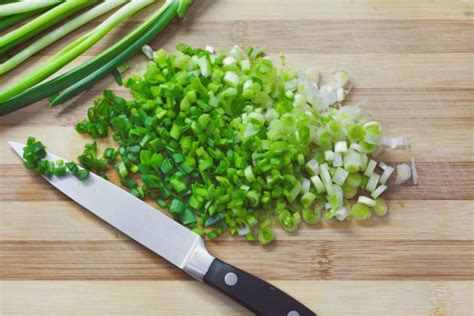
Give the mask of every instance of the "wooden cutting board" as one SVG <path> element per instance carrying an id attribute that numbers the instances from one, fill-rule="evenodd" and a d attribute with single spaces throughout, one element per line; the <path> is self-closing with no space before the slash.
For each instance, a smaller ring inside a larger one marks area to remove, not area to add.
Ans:
<path id="1" fill-rule="evenodd" d="M 289 66 L 317 68 L 327 75 L 334 68 L 344 69 L 353 77 L 355 85 L 350 102 L 360 104 L 385 126 L 386 136 L 409 136 L 411 150 L 386 152 L 382 159 L 390 163 L 407 162 L 414 156 L 421 179 L 417 187 L 410 184 L 391 188 L 388 194 L 390 215 L 363 224 L 343 223 L 301 228 L 294 236 L 277 230 L 277 241 L 267 248 L 227 237 L 208 243 L 209 249 L 217 256 L 274 283 L 322 315 L 473 315 L 474 248 L 473 243 L 474 187 L 473 134 L 473 2 L 458 0 L 333 0 L 197 0 L 184 21 L 174 23 L 150 45 L 156 49 L 162 47 L 172 50 L 179 41 L 200 47 L 207 44 L 227 49 L 233 44 L 262 46 L 273 57 L 284 51 Z M 20 161 L 7 146 L 7 140 L 25 141 L 28 135 L 35 135 L 46 144 L 51 152 L 73 160 L 90 139 L 78 135 L 72 126 L 85 117 L 87 108 L 105 87 L 127 95 L 109 76 L 90 91 L 66 105 L 49 110 L 45 101 L 0 119 L 0 245 L 0 315 L 248 315 L 247 311 L 222 295 L 193 280 L 99 220 L 23 168 Z M 0 79 L 0 90 L 32 70 L 68 41 L 88 31 L 87 26 L 54 46 L 45 50 L 17 70 Z M 144 19 L 145 13 L 136 17 L 86 53 L 78 62 L 98 53 Z M 129 64 L 144 65 L 144 57 L 136 57 Z"/>

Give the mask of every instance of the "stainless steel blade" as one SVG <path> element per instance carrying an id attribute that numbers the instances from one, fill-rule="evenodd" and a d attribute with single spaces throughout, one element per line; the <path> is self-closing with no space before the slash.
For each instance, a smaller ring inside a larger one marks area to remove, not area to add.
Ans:
<path id="1" fill-rule="evenodd" d="M 60 177 L 43 177 L 59 190 L 72 199 L 105 221 L 141 244 L 198 279 L 202 280 L 202 278 L 215 258 L 208 253 L 200 236 L 166 216 L 143 201 L 135 197 L 119 187 L 91 172 L 89 178 L 83 182 L 71 175 Z M 10 141 L 10 145 L 21 158 L 22 158 L 24 145 Z M 64 159 L 48 153 L 47 159 L 52 160 Z"/>

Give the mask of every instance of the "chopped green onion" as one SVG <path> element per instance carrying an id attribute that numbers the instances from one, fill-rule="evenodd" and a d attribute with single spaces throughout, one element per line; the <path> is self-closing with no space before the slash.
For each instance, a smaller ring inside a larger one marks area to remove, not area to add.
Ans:
<path id="1" fill-rule="evenodd" d="M 357 202 L 357 203 L 366 205 L 370 207 L 376 206 L 375 205 L 375 200 L 369 198 L 364 196 L 359 196 Z"/>
<path id="2" fill-rule="evenodd" d="M 388 211 L 388 206 L 385 200 L 381 198 L 377 198 L 376 201 L 374 208 L 374 211 L 377 216 L 385 216 Z"/>
<path id="3" fill-rule="evenodd" d="M 316 175 L 310 178 L 318 194 L 324 193 L 326 190 L 326 189 L 323 183 L 318 175 Z"/>
<path id="4" fill-rule="evenodd" d="M 36 174 L 45 176 L 47 177 L 56 176 L 60 177 L 66 175 L 68 170 L 75 176 L 82 181 L 86 180 L 89 175 L 89 171 L 78 167 L 74 162 L 69 162 L 65 163 L 61 160 L 56 161 L 56 162 L 45 159 L 47 155 L 45 146 L 39 141 L 32 137 L 28 137 L 26 146 L 23 149 L 24 164 L 27 169 L 34 170 Z"/>
<path id="5" fill-rule="evenodd" d="M 258 239 L 260 243 L 265 245 L 266 244 L 270 243 L 274 238 L 274 234 L 273 230 L 269 227 L 263 227 L 265 228 L 261 228 L 258 233 Z"/>
<path id="6" fill-rule="evenodd" d="M 332 163 L 333 167 L 342 167 L 343 165 L 343 160 L 342 156 L 340 152 L 335 152 L 333 157 L 333 161 Z"/>
<path id="7" fill-rule="evenodd" d="M 333 183 L 329 172 L 329 168 L 326 162 L 320 166 L 320 167 L 322 178 L 322 179 L 325 184 L 325 185 Z"/>
<path id="8" fill-rule="evenodd" d="M 367 144 L 376 145 L 380 145 L 382 142 L 382 138 L 381 127 L 379 123 L 377 122 L 369 122 L 364 125 L 365 135 L 364 140 Z"/>
<path id="9" fill-rule="evenodd" d="M 364 172 L 364 175 L 368 177 L 370 177 L 373 173 L 378 163 L 371 159 L 368 164 Z"/>
<path id="10" fill-rule="evenodd" d="M 341 168 L 337 168 L 334 177 L 334 182 L 342 186 L 345 182 L 349 174 L 349 172 Z"/>
<path id="11" fill-rule="evenodd" d="M 411 170 L 410 166 L 404 163 L 403 164 L 397 165 L 396 169 L 397 169 L 395 184 L 401 184 L 405 182 L 411 178 Z"/>
<path id="12" fill-rule="evenodd" d="M 365 189 L 369 192 L 373 192 L 376 188 L 379 182 L 380 177 L 381 176 L 373 172 L 372 176 L 371 174 L 365 187 Z"/>
<path id="13" fill-rule="evenodd" d="M 385 166 L 383 174 L 381 176 L 379 181 L 381 184 L 385 184 L 393 172 L 394 170 L 395 169 L 389 166 Z M 380 164 L 379 165 L 380 167 Z"/>
<path id="14" fill-rule="evenodd" d="M 313 205 L 314 201 L 315 203 L 316 195 L 310 192 L 307 192 L 301 197 L 301 201 L 303 208 L 308 208 Z"/>
<path id="15" fill-rule="evenodd" d="M 303 209 L 302 214 L 302 218 L 305 223 L 310 224 L 315 224 L 319 223 L 320 219 L 320 208 L 318 207 L 314 208 L 316 209 L 311 208 L 307 208 Z"/>
<path id="16" fill-rule="evenodd" d="M 328 150 L 324 152 L 325 157 L 325 161 L 328 162 L 330 162 L 334 160 L 334 152 L 330 150 Z"/>
<path id="17" fill-rule="evenodd" d="M 353 150 L 348 150 L 348 151 L 344 158 L 344 169 L 352 173 L 358 172 L 360 169 L 364 169 L 362 167 L 362 158 L 365 155 L 361 154 L 360 154 Z"/>
<path id="18" fill-rule="evenodd" d="M 343 194 L 344 198 L 349 199 L 354 198 L 352 197 L 356 196 L 358 189 L 358 187 L 356 187 L 349 185 L 347 181 L 346 182 L 342 187 L 343 191 Z"/>
<path id="19" fill-rule="evenodd" d="M 360 203 L 357 203 L 353 205 L 351 210 L 353 215 L 355 219 L 360 220 L 366 220 L 370 218 L 371 216 L 371 212 L 368 206 L 364 204 Z"/>
<path id="20" fill-rule="evenodd" d="M 233 235 L 246 236 L 247 240 L 259 240 L 263 245 L 273 240 L 272 220 L 276 217 L 284 230 L 292 232 L 297 230 L 300 222 L 317 223 L 320 219 L 345 221 L 351 216 L 349 199 L 356 197 L 359 189 L 370 189 L 375 200 L 383 192 L 379 175 L 373 172 L 378 164 L 368 156 L 378 145 L 364 141 L 368 130 L 381 130 L 375 123 L 365 124 L 367 119 L 356 109 L 330 107 L 332 101 L 336 104 L 341 92 L 330 87 L 322 89 L 322 104 L 318 105 L 317 90 L 308 77 L 293 70 L 278 70 L 269 59 L 265 58 L 261 50 L 250 50 L 245 54 L 235 46 L 230 53 L 217 53 L 212 49 L 193 48 L 184 44 L 178 44 L 176 53 L 168 53 L 162 49 L 154 53 L 144 74 L 131 76 L 124 81 L 134 99 L 126 100 L 107 90 L 89 110 L 89 119 L 78 124 L 77 131 L 96 137 L 105 137 L 110 132 L 118 144 L 117 155 L 113 160 L 122 182 L 138 198 L 150 197 L 169 212 L 176 220 L 210 239 L 216 238 L 226 229 Z M 376 201 L 361 195 L 352 211 L 357 219 L 370 217 L 370 207 L 375 206 Z M 347 134 L 352 123 L 353 127 L 355 142 Z"/>
<path id="21" fill-rule="evenodd" d="M 345 141 L 340 141 L 335 144 L 335 149 L 333 150 L 337 153 L 346 153 L 348 149 L 347 146 L 347 142 Z"/>
<path id="22" fill-rule="evenodd" d="M 346 183 L 349 185 L 356 188 L 361 186 L 362 180 L 362 176 L 358 173 L 351 173 L 347 176 Z"/>
<path id="23" fill-rule="evenodd" d="M 335 216 L 337 220 L 342 221 L 346 220 L 349 216 L 350 215 L 348 210 L 344 207 L 342 207 L 336 211 Z"/>
<path id="24" fill-rule="evenodd" d="M 387 188 L 387 186 L 383 184 L 382 184 L 376 188 L 371 194 L 371 196 L 373 199 L 377 199 Z"/>

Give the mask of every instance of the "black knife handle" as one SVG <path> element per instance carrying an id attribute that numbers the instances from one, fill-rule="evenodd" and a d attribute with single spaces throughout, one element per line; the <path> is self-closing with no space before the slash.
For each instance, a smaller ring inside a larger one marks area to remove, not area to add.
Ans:
<path id="1" fill-rule="evenodd" d="M 232 266 L 216 258 L 203 278 L 204 282 L 220 291 L 258 315 L 269 316 L 315 316 L 316 314 L 292 297 L 275 287 L 259 278 Z"/>

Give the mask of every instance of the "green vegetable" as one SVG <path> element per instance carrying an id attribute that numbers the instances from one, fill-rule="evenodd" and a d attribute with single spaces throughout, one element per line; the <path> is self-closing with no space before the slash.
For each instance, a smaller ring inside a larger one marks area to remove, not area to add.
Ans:
<path id="1" fill-rule="evenodd" d="M 121 1 L 107 1 L 87 11 L 66 23 L 55 31 L 47 34 L 22 50 L 6 61 L 0 64 L 0 75 L 7 72 L 39 51 L 74 30 L 88 22 L 125 3 L 125 0 Z"/>
<path id="2" fill-rule="evenodd" d="M 80 133 L 89 134 L 94 138 L 112 137 L 117 143 L 117 149 L 107 148 L 102 158 L 98 159 L 96 143 L 87 145 L 79 160 L 85 167 L 104 176 L 107 166 L 114 166 L 123 185 L 139 198 L 151 198 L 161 207 L 167 209 L 174 218 L 197 233 L 210 239 L 215 239 L 224 231 L 266 244 L 275 238 L 271 225 L 276 219 L 280 226 L 288 232 L 296 231 L 301 221 L 311 224 L 319 223 L 321 216 L 326 220 L 347 220 L 352 215 L 359 220 L 371 218 L 371 207 L 381 207 L 377 197 L 385 190 L 379 183 L 380 177 L 374 172 L 377 162 L 370 160 L 369 153 L 376 145 L 382 129 L 378 123 L 370 122 L 357 111 L 331 106 L 329 89 L 318 91 L 308 76 L 293 69 L 277 69 L 261 50 L 249 48 L 246 53 L 236 45 L 229 53 L 215 53 L 212 48 L 202 49 L 179 43 L 176 53 L 168 53 L 162 49 L 149 55 L 153 57 L 144 74 L 131 76 L 123 81 L 134 98 L 127 100 L 106 90 L 88 111 L 88 118 L 78 123 L 75 129 Z M 178 12 L 179 2 L 170 2 L 153 23 L 158 31 Z M 359 189 L 372 191 L 371 195 L 375 200 L 362 195 L 351 209 L 349 199 L 355 197 Z M 101 74 L 118 67 L 124 60 L 118 60 L 109 66 L 105 64 Z M 80 89 L 95 81 L 94 75 L 77 85 L 75 89 Z M 56 172 L 64 173 L 64 166 Z M 78 173 L 72 165 L 71 172 Z M 43 169 L 51 169 L 43 163 Z"/>
<path id="3" fill-rule="evenodd" d="M 65 164 L 68 170 L 81 181 L 85 181 L 88 177 L 89 175 L 89 171 L 86 169 L 82 169 L 77 166 L 74 162 L 68 162 Z"/>
<path id="4" fill-rule="evenodd" d="M 37 9 L 29 12 L 18 14 L 13 15 L 5 18 L 0 19 L 0 31 L 2 31 L 6 29 L 11 26 L 23 21 L 47 9 L 43 8 L 40 8 L 42 9 Z"/>
<path id="5" fill-rule="evenodd" d="M 264 245 L 270 243 L 274 238 L 274 234 L 273 230 L 269 227 L 263 227 L 265 228 L 261 228 L 258 233 L 258 239 L 260 243 Z"/>
<path id="6" fill-rule="evenodd" d="M 0 115 L 6 114 L 36 102 L 62 90 L 74 84 L 79 83 L 74 90 L 85 87 L 85 84 L 92 84 L 106 74 L 104 71 L 111 65 L 119 64 L 124 59 L 123 56 L 130 57 L 131 46 L 140 39 L 145 40 L 154 34 L 156 35 L 170 20 L 169 15 L 184 14 L 183 8 L 188 7 L 184 4 L 192 2 L 189 0 L 173 0 L 172 2 L 166 1 L 162 7 L 147 20 L 129 34 L 120 40 L 114 45 L 87 62 L 60 76 L 21 92 L 5 101 L 0 101 Z M 62 97 L 58 97 L 54 104 L 66 99 L 69 94 L 66 90 Z M 125 51 L 128 47 L 128 54 L 124 54 L 118 59 L 113 58 Z M 181 11 L 177 12 L 180 7 Z"/>
<path id="7" fill-rule="evenodd" d="M 17 2 L 9 3 L 0 5 L 0 18 L 8 16 L 26 13 L 40 9 L 47 8 L 59 4 L 63 0 L 32 0 L 30 1 L 25 0 Z"/>
<path id="8" fill-rule="evenodd" d="M 48 177 L 55 176 L 65 176 L 68 170 L 75 176 L 82 181 L 86 180 L 89 175 L 89 171 L 78 167 L 74 162 L 69 162 L 65 163 L 61 160 L 56 161 L 56 162 L 45 159 L 47 155 L 45 146 L 39 141 L 32 137 L 28 137 L 26 146 L 23 149 L 24 164 L 27 169 L 34 170 L 36 174 Z"/>
<path id="9" fill-rule="evenodd" d="M 302 218 L 305 223 L 310 224 L 317 224 L 320 220 L 320 207 L 319 207 L 315 209 L 307 208 L 303 209 L 302 214 Z"/>
<path id="10" fill-rule="evenodd" d="M 358 203 L 357 203 L 352 206 L 352 213 L 355 219 L 360 220 L 366 220 L 370 218 L 371 216 L 371 212 L 368 206 L 364 204 Z"/>
<path id="11" fill-rule="evenodd" d="M 105 173 L 107 165 L 107 159 L 99 159 L 97 156 L 97 145 L 95 142 L 92 144 L 86 145 L 83 153 L 79 157 L 78 155 L 78 160 L 86 169 L 94 172 L 101 176 L 105 176 Z"/>
<path id="12" fill-rule="evenodd" d="M 97 2 L 96 0 L 86 1 L 88 0 L 77 0 L 75 1 L 66 1 L 48 11 L 22 26 L 0 37 L 0 55 L 17 46 L 23 43 L 28 39 L 38 34 L 53 25 L 77 12 L 82 9 Z M 45 3 L 42 0 L 41 3 Z"/>
<path id="13" fill-rule="evenodd" d="M 374 211 L 377 216 L 385 216 L 388 211 L 388 206 L 385 200 L 381 198 L 377 198 L 375 203 L 374 210 Z"/>
<path id="14" fill-rule="evenodd" d="M 227 228 L 232 235 L 238 234 L 265 244 L 274 240 L 271 218 L 276 218 L 283 229 L 290 232 L 295 231 L 302 220 L 310 224 L 318 223 L 322 215 L 326 220 L 345 220 L 350 217 L 348 199 L 357 195 L 358 190 L 377 185 L 380 177 L 374 173 L 376 162 L 371 160 L 366 152 L 368 146 L 362 143 L 368 130 L 380 131 L 380 127 L 374 123 L 367 125 L 362 116 L 331 107 L 320 109 L 311 106 L 316 103 L 307 92 L 311 85 L 293 69 L 277 70 L 271 61 L 265 58 L 261 50 L 249 49 L 245 54 L 237 45 L 228 53 L 220 53 L 179 44 L 176 53 L 169 54 L 162 49 L 152 54 L 153 58 L 143 75 L 133 75 L 124 81 L 133 96 L 133 100 L 126 100 L 106 90 L 88 111 L 88 118 L 76 126 L 77 132 L 90 134 L 94 138 L 107 137 L 111 129 L 113 138 L 118 144 L 118 162 L 115 167 L 123 183 L 137 196 L 153 198 L 183 224 L 213 240 Z M 371 215 L 369 206 L 375 206 L 375 201 L 367 197 L 359 197 L 359 202 L 351 208 L 356 219 L 367 219 Z M 75 86 L 80 89 L 95 79 L 87 79 Z M 124 61 L 119 60 L 104 71 L 114 69 Z M 130 180 L 134 173 L 138 173 L 141 183 Z M 168 7 L 171 19 L 177 7 Z M 372 194 L 378 194 L 381 189 L 373 187 Z M 63 98 L 59 95 L 52 104 Z M 66 91 L 63 96 L 75 94 Z"/>
<path id="15" fill-rule="evenodd" d="M 51 106 L 55 106 L 68 100 L 75 96 L 82 91 L 87 89 L 104 77 L 119 65 L 132 56 L 141 49 L 143 45 L 155 37 L 161 30 L 165 28 L 170 21 L 176 16 L 179 3 L 187 1 L 180 1 L 172 3 L 167 1 L 163 7 L 157 12 L 163 15 L 156 15 L 152 18 L 156 20 L 155 21 L 146 32 L 141 35 L 134 43 L 125 50 L 98 69 L 89 75 L 68 88 L 60 94 L 53 97 L 50 102 Z"/>
<path id="16" fill-rule="evenodd" d="M 278 218 L 279 222 L 283 229 L 289 232 L 292 232 L 298 229 L 298 225 L 301 220 L 299 213 L 296 213 L 292 214 L 287 211 L 285 211 L 281 210 Z"/>
<path id="17" fill-rule="evenodd" d="M 24 90 L 33 86 L 57 71 L 84 52 L 101 39 L 116 26 L 132 15 L 153 2 L 149 0 L 130 2 L 112 15 L 98 26 L 91 32 L 78 39 L 64 48 L 48 60 L 38 69 L 32 72 L 30 76 L 16 83 L 8 89 L 0 92 L 0 102 L 6 101 L 10 98 L 15 96 Z M 62 5 L 78 6 L 82 1 L 67 1 Z M 6 35 L 10 38 L 14 38 L 14 36 Z M 56 9 L 62 6 L 61 5 L 55 8 Z M 86 4 L 90 4 L 90 0 Z"/>
<path id="18" fill-rule="evenodd" d="M 364 196 L 360 196 L 359 195 L 357 203 L 366 205 L 370 207 L 374 207 L 376 203 L 375 200 L 369 198 Z"/>
<path id="19" fill-rule="evenodd" d="M 395 184 L 401 184 L 405 182 L 411 178 L 412 176 L 412 170 L 408 164 L 405 163 L 397 165 L 396 169 L 397 171 L 396 177 Z"/>

